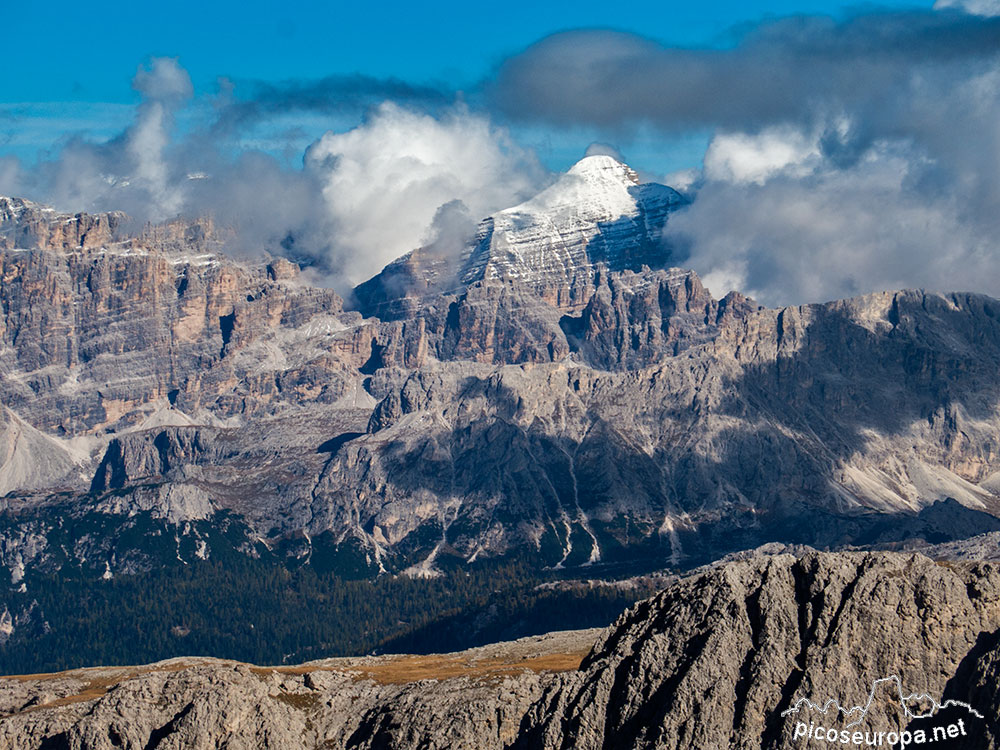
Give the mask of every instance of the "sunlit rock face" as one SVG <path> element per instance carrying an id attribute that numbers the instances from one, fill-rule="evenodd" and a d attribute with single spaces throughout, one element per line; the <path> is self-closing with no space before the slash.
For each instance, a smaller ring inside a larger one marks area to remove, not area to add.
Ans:
<path id="1" fill-rule="evenodd" d="M 223 253 L 226 232 L 207 220 L 150 227 L 129 235 L 124 222 L 93 248 L 77 234 L 53 242 L 58 227 L 90 222 L 14 201 L 4 203 L 4 236 L 24 237 L 0 252 L 0 397 L 3 403 L 0 488 L 19 496 L 4 500 L 3 562 L 10 570 L 60 564 L 61 546 L 46 542 L 63 521 L 101 515 L 102 529 L 118 529 L 136 511 L 171 524 L 237 523 L 240 533 L 196 542 L 222 544 L 308 560 L 317 544 L 349 553 L 366 572 L 433 569 L 529 551 L 542 567 L 634 563 L 696 564 L 730 551 L 776 540 L 821 545 L 944 542 L 999 529 L 1000 457 L 1000 303 L 984 296 L 917 291 L 887 292 L 831 303 L 768 310 L 736 292 L 714 300 L 694 272 L 672 266 L 657 229 L 680 199 L 666 187 L 636 184 L 634 173 L 610 157 L 588 157 L 532 201 L 492 216 L 458 267 L 436 257 L 438 280 L 427 280 L 419 251 L 391 266 L 365 288 L 375 294 L 400 274 L 423 290 L 385 299 L 377 318 L 348 310 L 336 292 L 311 285 L 288 260 L 236 261 Z M 103 575 L 106 540 L 88 533 L 65 549 Z M 124 554 L 106 562 L 111 572 L 139 564 Z"/>

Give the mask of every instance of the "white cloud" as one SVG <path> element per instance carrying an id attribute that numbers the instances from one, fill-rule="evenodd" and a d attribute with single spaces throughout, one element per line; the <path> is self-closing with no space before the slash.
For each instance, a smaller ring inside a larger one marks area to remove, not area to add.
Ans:
<path id="1" fill-rule="evenodd" d="M 715 135 L 709 145 L 704 158 L 704 171 L 706 179 L 715 179 L 738 183 L 761 183 L 776 173 L 793 169 L 801 172 L 808 171 L 807 162 L 816 160 L 819 156 L 818 138 L 788 127 L 774 127 L 757 134 L 735 133 L 720 133 Z"/>
<path id="2" fill-rule="evenodd" d="M 175 59 L 157 58 L 137 71 L 132 86 L 143 96 L 130 124 L 115 135 L 97 142 L 79 134 L 70 136 L 56 156 L 27 171 L 14 159 L 0 160 L 0 187 L 72 211 L 123 210 L 138 221 L 159 221 L 179 215 L 211 215 L 238 231 L 229 250 L 242 254 L 286 252 L 298 260 L 314 260 L 327 281 L 344 292 L 379 271 L 385 264 L 426 242 L 452 246 L 484 215 L 516 203 L 539 188 L 547 177 L 533 153 L 514 144 L 506 131 L 460 106 L 445 109 L 434 116 L 385 102 L 358 127 L 340 132 L 329 132 L 306 149 L 304 168 L 297 169 L 273 156 L 247 147 L 246 139 L 260 132 L 270 133 L 275 146 L 297 144 L 301 155 L 303 132 L 278 132 L 266 117 L 264 131 L 233 129 L 227 117 L 227 91 L 213 103 L 194 100 L 190 77 Z M 176 126 L 176 119 L 186 118 L 182 134 Z"/>
<path id="3" fill-rule="evenodd" d="M 139 66 L 131 84 L 135 90 L 141 93 L 146 101 L 155 101 L 160 103 L 177 105 L 190 98 L 193 94 L 193 88 L 189 75 L 179 64 L 177 58 L 153 57 L 148 67 Z"/>
<path id="4" fill-rule="evenodd" d="M 667 185 L 682 193 L 686 193 L 698 185 L 702 179 L 702 170 L 695 168 L 688 168 L 679 170 L 669 173 L 659 180 L 655 180 Z"/>
<path id="5" fill-rule="evenodd" d="M 620 162 L 625 162 L 625 158 L 619 149 L 612 144 L 601 142 L 593 142 L 586 148 L 584 156 L 587 157 L 597 155 L 603 155 L 610 156 Z"/>
<path id="6" fill-rule="evenodd" d="M 514 144 L 505 131 L 492 126 L 487 120 L 460 107 L 438 118 L 385 103 L 363 125 L 344 133 L 327 133 L 307 151 L 307 169 L 319 178 L 332 233 L 331 266 L 356 284 L 380 270 L 387 263 L 420 245 L 426 238 L 440 206 L 458 199 L 476 219 L 515 203 L 537 189 L 542 172 L 534 157 Z"/>
<path id="7" fill-rule="evenodd" d="M 905 85 L 887 90 L 877 105 L 846 112 L 830 106 L 827 115 L 797 129 L 789 125 L 718 134 L 710 143 L 692 206 L 671 219 L 666 231 L 670 240 L 690 253 L 686 263 L 702 274 L 712 292 L 720 296 L 734 287 L 771 306 L 828 300 L 881 290 L 921 287 L 943 291 L 975 291 L 1000 296 L 1000 250 L 995 239 L 1000 231 L 1000 65 L 995 60 L 972 65 L 952 65 L 912 74 Z"/>
<path id="8" fill-rule="evenodd" d="M 140 67 L 133 80 L 133 87 L 143 95 L 144 100 L 139 109 L 136 124 L 127 132 L 126 147 L 131 163 L 131 182 L 138 188 L 147 191 L 151 205 L 151 217 L 155 219 L 171 218 L 180 212 L 184 201 L 183 184 L 172 180 L 171 168 L 166 157 L 166 151 L 170 145 L 174 111 L 193 95 L 193 88 L 187 72 L 173 58 L 154 58 L 148 68 Z"/>
<path id="9" fill-rule="evenodd" d="M 1000 15 L 1000 0 L 937 0 L 933 7 L 938 10 L 943 9 L 961 9 L 971 14 L 989 17 Z"/>
<path id="10" fill-rule="evenodd" d="M 769 305 L 796 304 L 848 297 L 871 291 L 918 287 L 950 291 L 1000 291 L 1000 284 L 991 237 L 980 223 L 969 221 L 962 201 L 947 193 L 930 194 L 921 188 L 926 162 L 906 148 L 881 145 L 847 168 L 825 162 L 808 174 L 780 172 L 754 183 L 717 180 L 705 182 L 690 208 L 672 218 L 667 232 L 675 238 L 682 237 L 693 248 L 688 263 L 703 275 L 707 287 L 718 297 L 735 288 Z"/>
<path id="11" fill-rule="evenodd" d="M 176 216 L 184 204 L 183 172 L 174 169 L 170 152 L 173 139 L 174 116 L 193 94 L 189 76 L 174 58 L 153 58 L 148 68 L 140 67 L 133 80 L 133 86 L 143 97 L 133 121 L 122 134 L 103 143 L 94 143 L 78 138 L 71 139 L 55 161 L 43 163 L 34 177 L 43 199 L 69 211 L 121 209 L 139 218 L 157 221 Z"/>
<path id="12" fill-rule="evenodd" d="M 20 194 L 20 189 L 22 177 L 22 172 L 20 162 L 15 157 L 0 157 L 0 195 L 13 196 Z"/>

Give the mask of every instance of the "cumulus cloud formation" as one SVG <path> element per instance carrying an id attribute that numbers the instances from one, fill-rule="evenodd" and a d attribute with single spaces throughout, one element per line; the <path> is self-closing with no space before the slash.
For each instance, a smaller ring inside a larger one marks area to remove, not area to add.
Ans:
<path id="1" fill-rule="evenodd" d="M 156 58 L 137 72 L 132 84 L 142 97 L 132 124 L 114 139 L 100 143 L 72 137 L 55 156 L 26 171 L 14 158 L 0 162 L 0 190 L 26 195 L 69 211 L 123 209 L 139 222 L 209 214 L 236 232 L 230 249 L 241 253 L 279 252 L 316 266 L 339 289 L 346 290 L 380 270 L 387 263 L 424 243 L 449 243 L 486 214 L 521 200 L 544 182 L 546 174 L 533 154 L 518 147 L 504 130 L 460 104 L 444 104 L 444 94 L 436 89 L 358 76 L 325 79 L 309 84 L 256 85 L 250 90 L 254 98 L 237 100 L 226 85 L 209 108 L 194 100 L 189 74 L 174 59 Z M 422 110 L 387 101 L 372 109 L 359 126 L 345 132 L 329 132 L 309 146 L 300 166 L 289 166 L 271 154 L 239 147 L 233 136 L 263 118 L 296 109 L 325 113 L 362 106 L 386 96 L 421 105 Z M 203 117 L 179 133 L 175 123 L 182 112 Z"/>
<path id="2" fill-rule="evenodd" d="M 486 118 L 459 107 L 438 118 L 387 103 L 381 106 L 363 125 L 345 133 L 328 133 L 308 149 L 306 167 L 320 178 L 326 211 L 334 226 L 334 252 L 339 266 L 337 270 L 356 283 L 364 280 L 389 262 L 423 243 L 441 205 L 460 200 L 469 214 L 478 218 L 517 202 L 537 188 L 543 172 L 534 157 L 514 144 L 506 133 L 492 126 Z"/>
<path id="3" fill-rule="evenodd" d="M 689 251 L 686 263 L 704 274 L 708 288 L 719 295 L 736 288 L 772 305 L 835 299 L 876 290 L 921 287 L 946 291 L 969 290 L 1000 295 L 1000 248 L 995 239 L 1000 231 L 998 177 L 1000 146 L 997 128 L 980 119 L 981 130 L 956 127 L 955 139 L 930 148 L 907 139 L 882 139 L 845 164 L 823 151 L 822 139 L 806 133 L 786 132 L 767 131 L 761 134 L 719 134 L 710 144 L 694 202 L 671 220 L 667 240 Z M 941 106 L 959 120 L 973 115 L 961 106 L 962 90 Z M 1000 114 L 996 100 L 989 109 Z"/>
<path id="4" fill-rule="evenodd" d="M 855 113 L 853 119 L 830 123 L 824 133 L 786 127 L 751 133 L 717 135 L 708 149 L 695 201 L 668 229 L 672 240 L 690 248 L 689 264 L 706 274 L 710 289 L 720 294 L 733 288 L 748 292 L 768 304 L 798 303 L 904 287 L 978 291 L 1000 296 L 1000 248 L 995 239 L 1000 231 L 1000 127 L 1000 69 L 994 68 L 967 77 L 951 76 L 949 85 L 922 83 L 913 87 L 911 99 L 890 118 L 888 110 L 879 127 Z M 872 137 L 852 145 L 849 140 L 852 129 L 868 130 Z"/>
<path id="5" fill-rule="evenodd" d="M 125 134 L 126 150 L 133 168 L 131 179 L 140 190 L 144 190 L 149 194 L 152 218 L 163 219 L 177 214 L 183 205 L 183 193 L 171 183 L 170 166 L 167 161 L 165 152 L 170 145 L 174 111 L 194 94 L 189 76 L 174 59 L 156 58 L 148 68 L 140 68 L 133 80 L 133 87 L 144 96 L 135 125 Z"/>
<path id="6" fill-rule="evenodd" d="M 789 128 L 771 128 L 755 134 L 725 132 L 716 135 L 710 143 L 704 158 L 704 174 L 707 179 L 739 183 L 751 182 L 762 184 L 769 177 L 779 172 L 798 171 L 802 174 L 806 163 L 820 157 L 819 139 Z"/>
<path id="7" fill-rule="evenodd" d="M 70 210 L 93 210 L 112 207 L 134 213 L 143 218 L 157 221 L 176 215 L 183 205 L 183 195 L 177 187 L 171 151 L 174 133 L 174 116 L 192 96 L 191 79 L 173 58 L 156 58 L 146 67 L 140 67 L 133 80 L 133 86 L 142 96 L 134 122 L 116 138 L 104 143 L 94 143 L 72 135 L 55 159 L 41 162 L 35 170 L 16 169 L 17 181 L 11 187 Z"/>
<path id="8" fill-rule="evenodd" d="M 970 220 L 963 202 L 928 185 L 922 190 L 911 184 L 924 176 L 914 173 L 912 154 L 887 148 L 875 151 L 845 170 L 820 163 L 806 174 L 781 170 L 758 182 L 712 180 L 703 185 L 691 207 L 671 220 L 670 237 L 693 248 L 689 262 L 704 274 L 706 284 L 717 296 L 736 288 L 770 305 L 811 302 L 847 297 L 875 290 L 920 287 L 936 289 L 997 291 L 997 245 L 981 223 Z"/>
<path id="9" fill-rule="evenodd" d="M 244 250 L 269 249 L 315 265 L 343 292 L 375 274 L 390 261 L 424 244 L 454 243 L 459 234 L 472 235 L 477 219 L 520 200 L 545 180 L 545 173 L 533 155 L 514 144 L 507 133 L 459 104 L 432 115 L 387 102 L 374 109 L 359 126 L 344 132 L 327 132 L 307 149 L 302 170 L 283 168 L 274 158 L 259 152 L 246 152 L 233 162 L 215 156 L 207 177 L 185 186 L 188 212 L 209 211 L 237 229 Z"/>

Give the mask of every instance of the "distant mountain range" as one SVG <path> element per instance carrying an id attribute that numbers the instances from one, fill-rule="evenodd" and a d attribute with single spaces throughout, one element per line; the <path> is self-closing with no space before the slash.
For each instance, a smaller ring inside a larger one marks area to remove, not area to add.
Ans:
<path id="1" fill-rule="evenodd" d="M 93 581 L 234 555 L 365 578 L 384 572 L 426 577 L 488 561 L 529 557 L 538 569 L 568 575 L 693 566 L 770 540 L 828 547 L 940 543 L 1000 529 L 1000 301 L 979 295 L 900 290 L 822 304 L 768 310 L 736 292 L 716 301 L 692 271 L 675 268 L 661 230 L 686 201 L 665 185 L 641 184 L 632 170 L 609 157 L 588 157 L 533 200 L 487 217 L 466 247 L 416 249 L 358 288 L 347 303 L 333 291 L 308 285 L 295 264 L 279 257 L 259 266 L 225 256 L 226 232 L 207 221 L 169 223 L 130 234 L 123 214 L 64 215 L 19 199 L 0 198 L 0 563 L 10 576 L 3 639 L 42 617 L 32 607 L 31 578 L 68 571 Z"/>

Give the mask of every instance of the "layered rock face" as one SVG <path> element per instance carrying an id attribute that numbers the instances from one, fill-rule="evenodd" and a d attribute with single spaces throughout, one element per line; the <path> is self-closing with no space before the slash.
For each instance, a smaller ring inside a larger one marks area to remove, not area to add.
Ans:
<path id="1" fill-rule="evenodd" d="M 802 700 L 868 708 L 852 732 L 926 731 L 962 719 L 967 743 L 952 746 L 989 750 L 1000 746 L 994 675 L 1000 650 L 1000 571 L 994 563 L 937 563 L 918 555 L 851 553 L 760 556 L 721 565 L 675 583 L 655 597 L 638 604 L 596 638 L 594 632 L 563 633 L 444 656 L 331 660 L 294 667 L 262 668 L 204 660 L 0 680 L 0 742 L 18 748 L 213 747 L 224 740 L 228 747 L 463 748 L 743 748 L 750 750 L 800 747 L 805 741 L 794 736 L 799 722 L 842 728 L 850 720 L 812 710 Z M 926 694 L 905 703 L 912 713 L 934 714 L 911 722 L 893 690 L 879 691 L 877 680 L 895 675 L 906 694 Z M 962 701 L 938 713 L 933 708 L 948 701 Z M 580 663 L 580 648 L 590 650 Z"/>
<path id="2" fill-rule="evenodd" d="M 316 496 L 330 503 L 317 508 L 316 517 L 332 517 L 351 500 L 390 546 L 410 532 L 414 497 L 445 550 L 465 558 L 486 542 L 501 550 L 518 544 L 517 529 L 554 565 L 620 559 L 625 550 L 680 560 L 780 539 L 824 545 L 901 541 L 909 536 L 935 541 L 996 529 L 996 445 L 1000 332 L 997 301 L 971 295 L 881 294 L 840 303 L 763 311 L 734 296 L 719 303 L 706 299 L 692 278 L 660 274 L 618 275 L 570 325 L 569 354 L 562 362 L 493 367 L 439 363 L 409 374 L 387 369 L 373 377 L 372 393 L 387 393 L 374 410 L 366 435 L 347 442 L 325 470 Z M 930 504 L 951 497 L 960 501 L 942 513 Z M 613 371 L 578 363 L 580 358 L 623 370 Z M 898 514 L 888 526 L 879 521 L 885 513 Z M 658 363 L 636 367 L 646 357 Z"/>
<path id="3" fill-rule="evenodd" d="M 90 560 L 99 576 L 107 564 L 119 571 L 147 569 L 157 561 L 114 554 L 117 538 L 135 512 L 148 511 L 177 523 L 200 519 L 224 508 L 260 522 L 266 533 L 278 518 L 299 529 L 308 510 L 296 509 L 296 492 L 308 497 L 313 483 L 301 488 L 286 477 L 318 475 L 327 456 L 316 449 L 334 433 L 363 429 L 374 401 L 362 388 L 362 370 L 377 347 L 381 362 L 413 366 L 419 358 L 406 343 L 414 338 L 402 323 L 381 332 L 377 322 L 345 310 L 337 293 L 303 283 L 297 266 L 280 258 L 264 263 L 237 262 L 220 253 L 221 234 L 207 221 L 147 227 L 131 237 L 120 232 L 125 220 L 117 214 L 64 216 L 24 201 L 3 199 L 4 250 L 0 251 L 0 399 L 3 403 L 0 490 L 17 494 L 6 499 L 0 557 L 17 585 L 27 569 L 55 570 L 65 562 Z M 154 449 L 191 426 L 203 436 L 188 453 L 162 453 L 172 463 L 128 465 L 134 444 Z M 221 446 L 207 475 L 185 466 L 217 432 Z M 107 536 L 62 531 L 65 520 L 96 517 Z M 94 479 L 111 461 L 123 464 L 115 477 Z M 151 482 L 172 484 L 150 490 Z M 69 556 L 59 548 L 68 540 Z"/>
<path id="4" fill-rule="evenodd" d="M 8 492 L 0 522 L 0 558 L 5 566 L 54 565 L 66 555 L 46 542 L 62 519 L 100 516 L 102 529 L 118 528 L 138 508 L 174 522 L 207 521 L 222 510 L 240 517 L 240 548 L 266 544 L 307 560 L 314 540 L 357 551 L 370 570 L 433 572 L 441 566 L 530 551 L 540 565 L 561 568 L 604 562 L 691 565 L 772 540 L 829 546 L 942 542 L 1000 529 L 996 516 L 1000 489 L 1000 302 L 982 296 L 917 292 L 884 293 L 833 303 L 769 310 L 734 292 L 715 301 L 691 270 L 642 267 L 665 258 L 656 234 L 680 199 L 665 187 L 636 184 L 630 169 L 607 157 L 590 157 L 536 199 L 495 215 L 460 269 L 440 264 L 434 273 L 456 272 L 454 289 L 428 280 L 421 295 L 385 296 L 386 273 L 367 288 L 384 321 L 347 310 L 337 293 L 309 285 L 289 261 L 239 262 L 220 254 L 225 233 L 207 221 L 148 227 L 135 234 L 65 235 L 67 226 L 111 226 L 112 218 L 65 217 L 17 200 L 2 204 L 9 249 L 0 252 L 0 394 L 5 410 L 0 488 Z M 65 548 L 100 574 L 128 557 L 87 534 Z M 406 302 L 393 313 L 376 300 Z"/>
<path id="5" fill-rule="evenodd" d="M 67 250 L 81 248 L 87 249 L 101 247 L 118 239 L 118 231 L 128 218 L 122 213 L 114 212 L 92 215 L 83 213 L 72 215 L 56 213 L 53 209 L 23 199 L 0 196 L 0 249 L 8 250 L 19 249 Z"/>
<path id="6" fill-rule="evenodd" d="M 68 252 L 38 250 L 5 252 L 0 258 L 3 352 L 0 357 L 5 376 L 0 383 L 0 399 L 32 424 L 52 434 L 69 437 L 113 431 L 135 425 L 156 412 L 178 411 L 201 421 L 266 410 L 275 402 L 336 401 L 347 388 L 335 372 L 349 366 L 352 371 L 369 355 L 371 332 L 359 332 L 360 316 L 343 314 L 341 299 L 331 291 L 299 285 L 292 279 L 277 280 L 286 262 L 278 261 L 267 268 L 248 268 L 212 254 L 196 256 L 117 248 Z M 329 372 L 330 377 L 316 378 L 316 369 Z"/>

